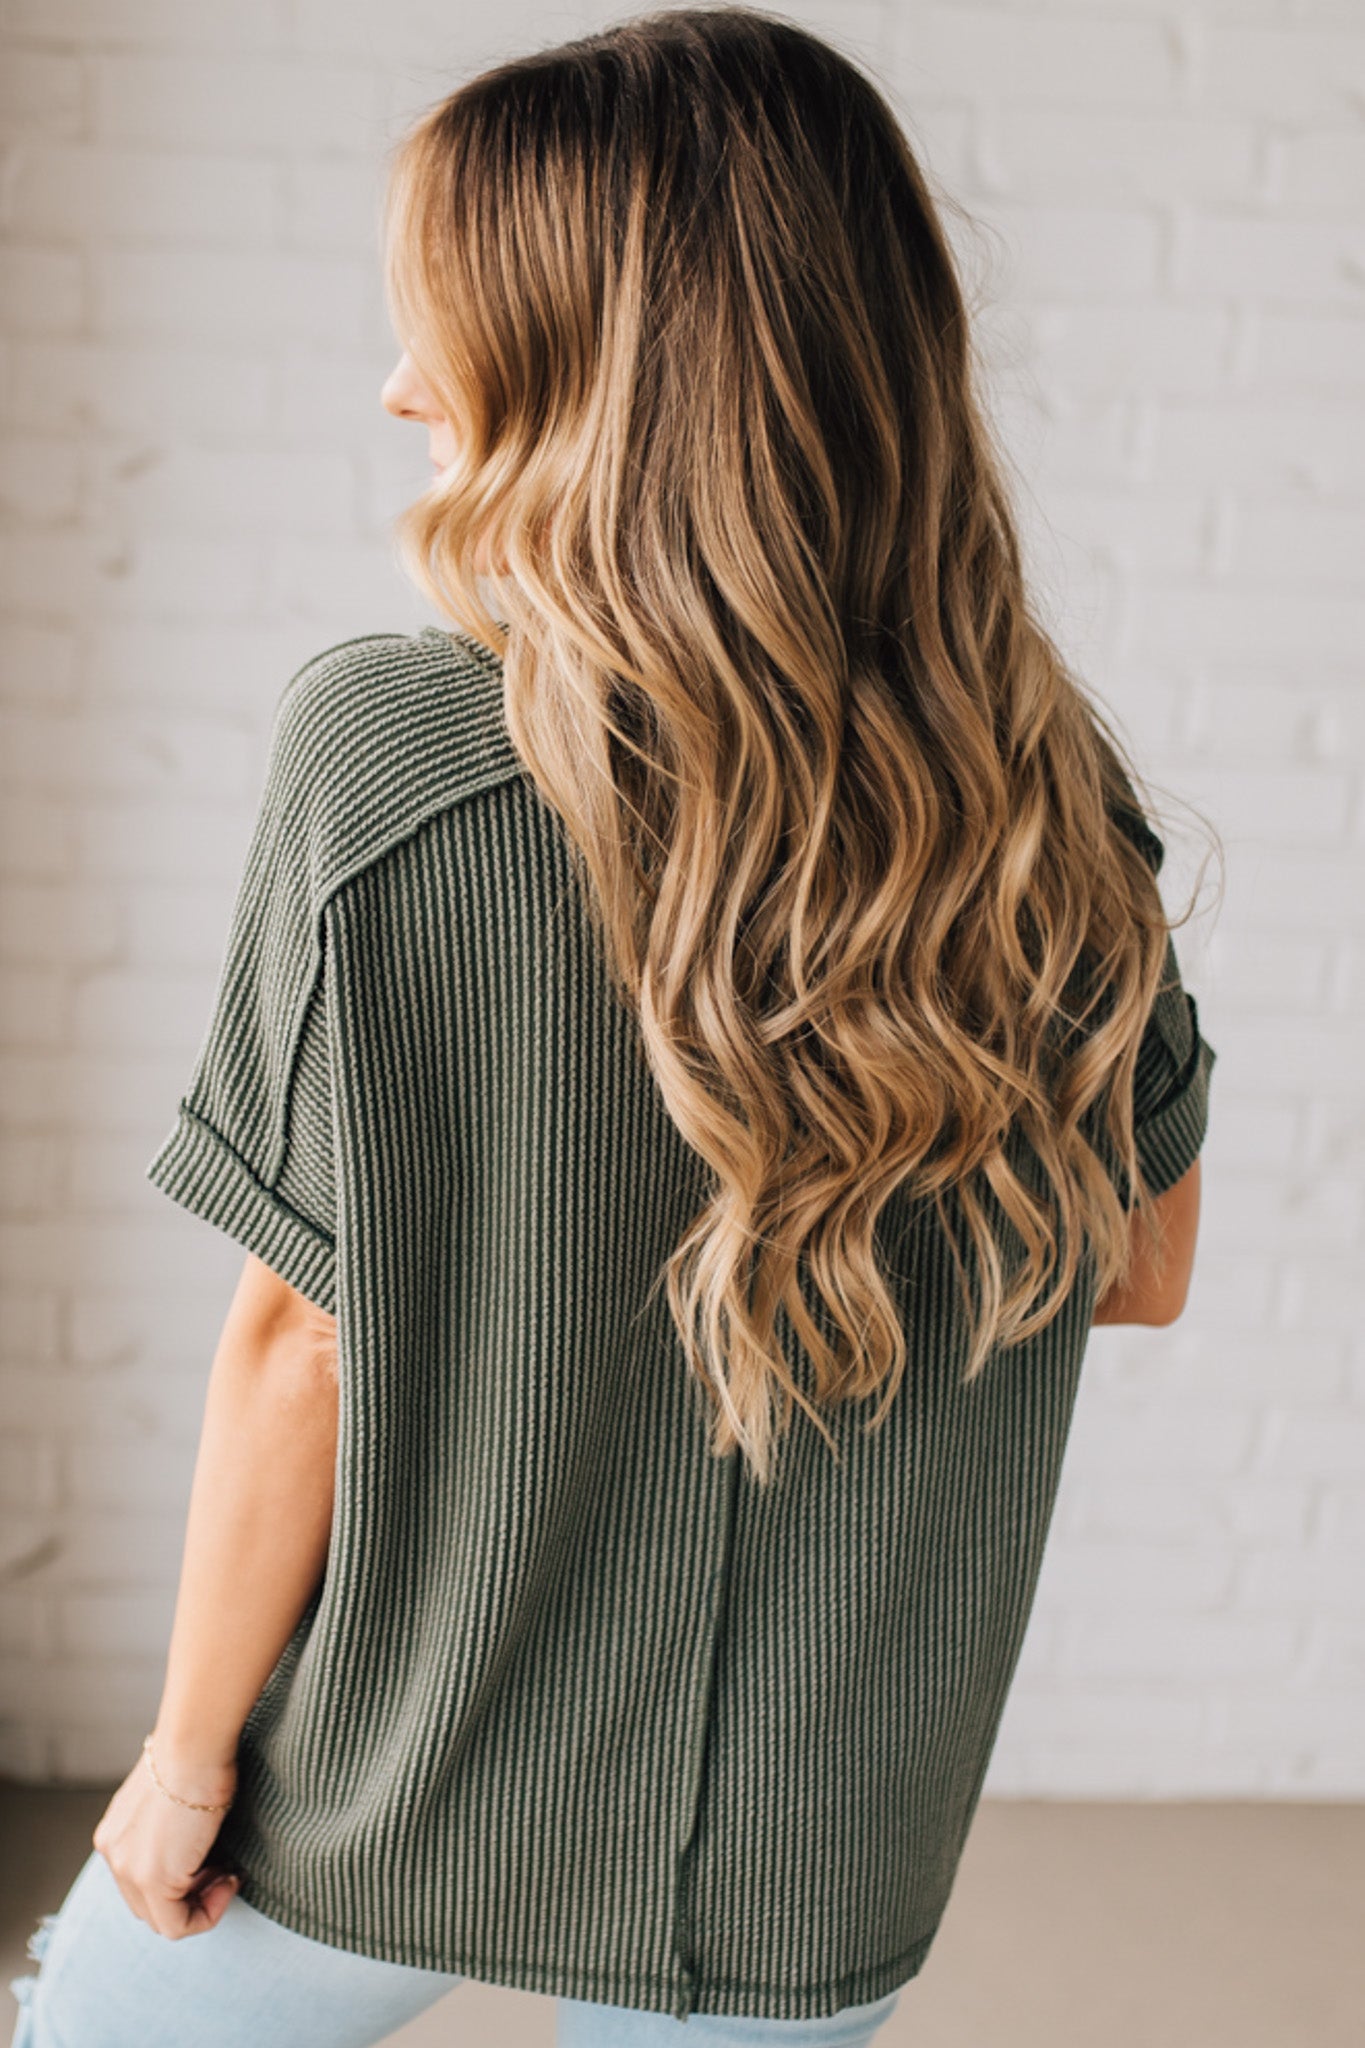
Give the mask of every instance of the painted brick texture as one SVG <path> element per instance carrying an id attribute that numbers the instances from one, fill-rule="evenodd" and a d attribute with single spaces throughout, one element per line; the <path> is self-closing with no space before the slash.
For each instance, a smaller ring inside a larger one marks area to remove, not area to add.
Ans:
<path id="1" fill-rule="evenodd" d="M 1221 906 L 1183 928 L 1180 959 L 1219 1057 L 1196 1282 L 1176 1327 L 1095 1332 L 1037 1607 L 986 1789 L 999 1795 L 1359 1797 L 1365 1790 L 1365 696 L 1365 21 L 1355 0 L 995 0 L 995 5 L 829 4 L 784 9 L 840 42 L 881 77 L 937 181 L 973 218 L 946 217 L 968 279 L 1041 606 L 1066 653 L 1115 713 L 1158 789 L 1171 791 L 1168 903 L 1185 901 L 1202 843 L 1179 798 L 1216 823 L 1228 855 Z M 378 280 L 382 156 L 408 113 L 478 64 L 613 18 L 585 6 L 500 9 L 494 32 L 427 0 L 9 0 L 0 19 L 0 527 L 0 966 L 0 1347 L 0 1768 L 29 1779 L 112 1780 L 127 1770 L 155 1710 L 207 1367 L 241 1255 L 143 1181 L 204 1025 L 280 685 L 312 653 L 353 633 L 414 629 L 431 617 L 393 565 L 390 519 L 426 479 L 425 443 L 381 414 L 377 390 L 394 356 Z"/>

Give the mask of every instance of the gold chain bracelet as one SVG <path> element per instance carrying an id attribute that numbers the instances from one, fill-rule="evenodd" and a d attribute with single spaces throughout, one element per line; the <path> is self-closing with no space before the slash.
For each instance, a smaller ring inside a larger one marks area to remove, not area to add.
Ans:
<path id="1" fill-rule="evenodd" d="M 144 1739 L 142 1747 L 148 1769 L 154 1782 L 164 1795 L 176 1803 L 192 1810 L 206 1812 L 226 1812 L 233 1802 L 229 1801 L 222 1804 L 212 1804 L 190 1801 L 174 1793 L 164 1784 L 157 1771 L 152 1754 L 152 1738 L 150 1734 Z"/>

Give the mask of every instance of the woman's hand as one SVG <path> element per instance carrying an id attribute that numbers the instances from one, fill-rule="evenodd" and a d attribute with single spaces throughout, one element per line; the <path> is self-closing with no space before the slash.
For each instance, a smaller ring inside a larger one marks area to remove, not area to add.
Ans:
<path id="1" fill-rule="evenodd" d="M 120 1891 L 135 1915 L 168 1940 L 203 1932 L 216 1925 L 239 1886 L 237 1875 L 205 1863 L 223 1818 L 221 1813 L 200 1812 L 177 1803 L 157 1786 L 142 1756 L 112 1797 L 93 1834 L 93 1845 L 109 1865 Z M 166 1783 L 181 1798 L 214 1805 L 230 1802 L 236 1792 L 236 1763 L 192 1768 L 167 1762 L 158 1752 L 154 1760 Z"/>

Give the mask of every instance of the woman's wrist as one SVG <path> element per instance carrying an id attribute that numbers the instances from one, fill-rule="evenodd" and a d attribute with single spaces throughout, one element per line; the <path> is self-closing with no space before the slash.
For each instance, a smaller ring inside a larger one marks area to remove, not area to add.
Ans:
<path id="1" fill-rule="evenodd" d="M 230 1749 L 221 1743 L 206 1743 L 200 1736 L 188 1737 L 178 1734 L 171 1725 L 158 1721 L 151 1730 L 149 1738 L 155 1769 L 169 1790 L 185 1799 L 212 1802 L 229 1796 L 234 1787 L 237 1774 L 236 1743 Z"/>

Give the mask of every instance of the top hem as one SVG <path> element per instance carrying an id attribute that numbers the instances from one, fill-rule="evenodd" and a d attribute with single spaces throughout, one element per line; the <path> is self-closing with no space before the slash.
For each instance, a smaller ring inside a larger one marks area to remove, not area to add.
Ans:
<path id="1" fill-rule="evenodd" d="M 797 1987 L 719 1979 L 697 1974 L 680 1964 L 675 1976 L 636 1971 L 612 1973 L 563 1964 L 485 1956 L 435 1957 L 419 1944 L 381 1939 L 362 1942 L 353 1930 L 329 1924 L 307 1906 L 287 1900 L 256 1878 L 242 1871 L 238 1897 L 266 1917 L 300 1935 L 373 1958 L 450 1976 L 453 1984 L 466 1980 L 548 1996 L 664 2013 L 683 2019 L 693 2013 L 735 2017 L 786 2019 L 827 2018 L 850 2007 L 877 2001 L 919 1974 L 938 1930 L 923 1936 L 897 1957 L 832 1980 Z"/>

